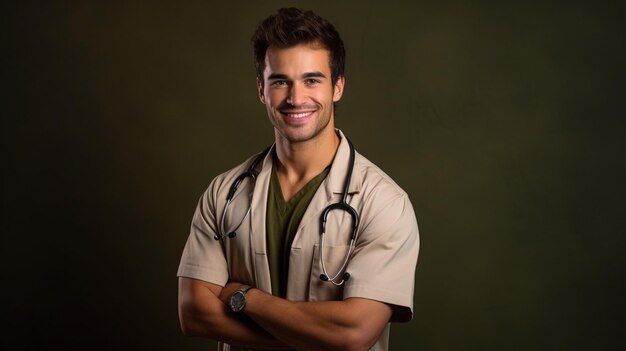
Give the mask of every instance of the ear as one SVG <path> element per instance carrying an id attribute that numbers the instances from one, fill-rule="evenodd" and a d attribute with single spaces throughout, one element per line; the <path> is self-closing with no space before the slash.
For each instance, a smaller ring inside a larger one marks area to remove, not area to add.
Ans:
<path id="1" fill-rule="evenodd" d="M 345 85 L 345 77 L 343 76 L 339 76 L 333 88 L 333 102 L 338 102 L 341 98 L 342 97 Z"/>
<path id="2" fill-rule="evenodd" d="M 263 83 L 258 77 L 257 77 L 256 81 L 258 94 L 260 99 L 261 103 L 265 104 L 264 90 Z"/>

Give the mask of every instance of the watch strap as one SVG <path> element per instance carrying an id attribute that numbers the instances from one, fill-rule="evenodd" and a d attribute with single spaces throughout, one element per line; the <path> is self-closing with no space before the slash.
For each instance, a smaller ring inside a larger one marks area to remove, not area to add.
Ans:
<path id="1" fill-rule="evenodd" d="M 240 292 L 244 294 L 245 295 L 252 287 L 248 285 L 241 285 L 236 291 L 236 292 Z"/>

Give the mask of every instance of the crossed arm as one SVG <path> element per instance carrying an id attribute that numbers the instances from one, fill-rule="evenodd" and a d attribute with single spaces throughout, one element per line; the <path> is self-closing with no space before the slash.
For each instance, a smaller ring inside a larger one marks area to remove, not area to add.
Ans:
<path id="1" fill-rule="evenodd" d="M 237 282 L 230 282 L 224 287 L 198 280 L 186 278 L 179 278 L 179 314 L 182 330 L 187 335 L 206 337 L 242 347 L 253 348 L 280 349 L 293 348 L 304 350 L 366 350 L 377 340 L 392 315 L 391 307 L 381 302 L 360 298 L 351 298 L 341 301 L 307 302 L 294 302 L 272 296 L 257 289 L 251 289 L 247 294 L 247 304 L 242 313 L 236 314 L 226 305 L 232 294 L 241 284 Z"/>

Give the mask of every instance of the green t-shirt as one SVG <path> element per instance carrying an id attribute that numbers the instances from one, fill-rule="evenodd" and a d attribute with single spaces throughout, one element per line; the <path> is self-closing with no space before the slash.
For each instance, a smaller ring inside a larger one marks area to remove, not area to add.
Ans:
<path id="1" fill-rule="evenodd" d="M 284 200 L 278 178 L 276 167 L 276 163 L 274 161 L 268 193 L 267 213 L 266 222 L 267 244 L 268 257 L 272 290 L 273 295 L 285 298 L 286 296 L 289 256 L 292 243 L 300 222 L 311 200 L 319 186 L 329 173 L 330 169 L 330 165 L 324 169 L 321 173 L 311 180 L 296 194 L 287 202 Z"/>

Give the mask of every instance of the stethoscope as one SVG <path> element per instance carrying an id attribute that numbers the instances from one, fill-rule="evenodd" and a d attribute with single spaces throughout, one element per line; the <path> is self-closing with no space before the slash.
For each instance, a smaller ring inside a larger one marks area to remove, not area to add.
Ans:
<path id="1" fill-rule="evenodd" d="M 345 180 L 341 201 L 331 204 L 324 209 L 320 217 L 320 255 L 319 259 L 322 270 L 322 274 L 320 274 L 320 280 L 331 283 L 337 286 L 341 285 L 350 278 L 350 274 L 347 272 L 342 273 L 346 267 L 351 254 L 354 249 L 356 240 L 359 221 L 359 216 L 355 209 L 347 203 L 347 197 L 355 161 L 355 151 L 352 142 L 346 138 L 349 144 L 350 152 L 349 165 Z M 332 210 L 341 210 L 346 212 L 351 216 L 352 222 L 352 230 L 348 252 L 345 257 L 341 266 L 335 275 L 331 277 L 327 270 L 324 260 L 324 241 L 326 228 L 326 224 L 328 216 Z M 256 170 L 257 165 L 265 158 L 271 147 L 268 147 L 256 157 L 246 171 L 238 176 L 232 183 L 227 195 L 225 207 L 221 217 L 220 226 L 222 234 L 215 234 L 214 239 L 218 241 L 227 237 L 231 239 L 237 235 L 236 231 L 238 230 L 250 213 L 252 201 L 249 201 L 249 206 L 243 218 L 235 228 L 226 234 L 224 223 L 226 215 L 235 194 L 240 185 L 248 178 L 254 188 L 258 173 Z"/>

